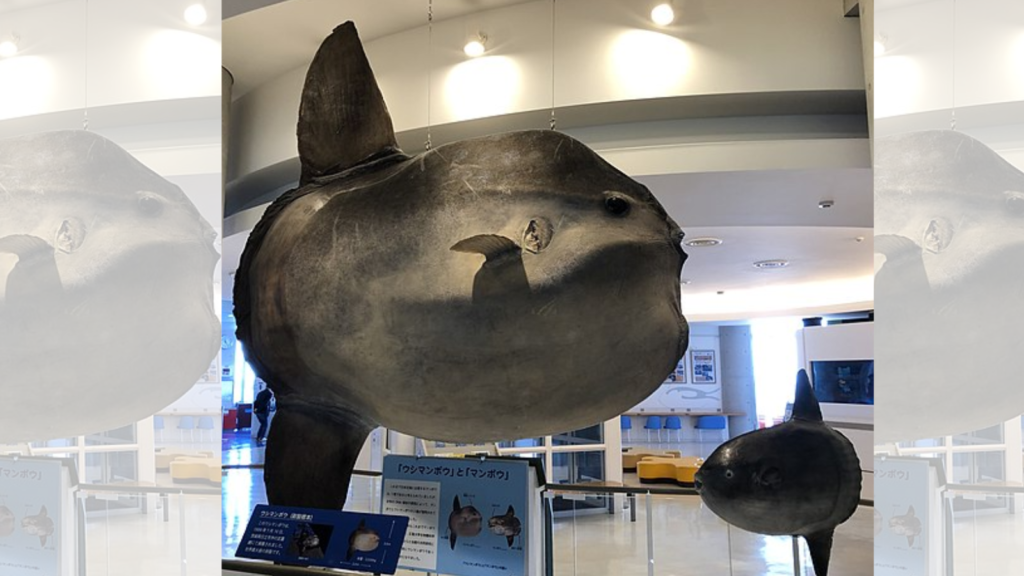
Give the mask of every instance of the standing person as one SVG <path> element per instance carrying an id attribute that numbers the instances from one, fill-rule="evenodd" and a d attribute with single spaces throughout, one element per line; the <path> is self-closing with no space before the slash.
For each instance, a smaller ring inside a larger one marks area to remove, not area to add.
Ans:
<path id="1" fill-rule="evenodd" d="M 253 412 L 259 420 L 259 426 L 256 437 L 258 445 L 265 445 L 265 436 L 267 429 L 268 420 L 273 394 L 265 384 L 263 389 L 258 393 L 253 404 Z"/>

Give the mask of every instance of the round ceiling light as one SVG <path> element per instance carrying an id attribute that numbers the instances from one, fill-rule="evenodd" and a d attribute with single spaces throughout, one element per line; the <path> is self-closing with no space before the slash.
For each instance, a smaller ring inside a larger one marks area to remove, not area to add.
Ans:
<path id="1" fill-rule="evenodd" d="M 765 260 L 754 262 L 753 265 L 755 268 L 762 269 L 779 269 L 787 267 L 790 263 L 786 260 L 780 259 L 773 259 L 771 260 Z"/>
<path id="2" fill-rule="evenodd" d="M 711 237 L 700 237 L 683 242 L 688 247 L 709 247 L 721 245 L 724 242 L 720 239 Z"/>
<path id="3" fill-rule="evenodd" d="M 477 57 L 482 55 L 485 51 L 486 36 L 479 33 L 477 37 L 469 41 L 464 47 L 465 54 L 470 57 Z"/>
<path id="4" fill-rule="evenodd" d="M 187 23 L 193 26 L 199 26 L 206 22 L 207 18 L 207 12 L 204 5 L 196 3 L 189 6 L 184 13 L 184 17 Z"/>
<path id="5" fill-rule="evenodd" d="M 17 54 L 18 50 L 17 44 L 12 40 L 6 40 L 0 43 L 0 57 L 5 57 L 3 58 L 11 57 Z"/>
<path id="6" fill-rule="evenodd" d="M 675 17 L 673 7 L 668 3 L 663 3 L 654 7 L 651 12 L 651 18 L 654 23 L 660 26 L 668 26 L 673 22 Z"/>

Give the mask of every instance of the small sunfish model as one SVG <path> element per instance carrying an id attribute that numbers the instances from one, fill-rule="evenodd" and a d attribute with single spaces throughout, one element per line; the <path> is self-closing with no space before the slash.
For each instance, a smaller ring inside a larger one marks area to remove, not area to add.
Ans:
<path id="1" fill-rule="evenodd" d="M 589 426 L 616 416 L 650 395 L 674 368 L 688 345 L 688 327 L 680 311 L 681 231 L 646 187 L 620 172 L 574 138 L 552 130 L 514 132 L 449 143 L 412 157 L 398 150 L 391 120 L 353 25 L 346 22 L 326 39 L 309 66 L 300 106 L 297 138 L 302 169 L 299 188 L 286 193 L 269 206 L 250 235 L 234 279 L 234 306 L 238 337 L 249 363 L 275 393 L 278 407 L 264 462 L 267 495 L 271 504 L 337 509 L 343 506 L 354 463 L 370 431 L 378 425 L 429 440 L 477 444 L 496 440 L 539 436 Z"/>
<path id="2" fill-rule="evenodd" d="M 53 535 L 55 527 L 53 520 L 49 517 L 46 507 L 42 506 L 40 512 L 35 515 L 27 516 L 22 519 L 22 526 L 23 532 L 31 536 L 38 536 L 40 541 L 40 546 L 45 546 L 49 536 Z"/>
<path id="3" fill-rule="evenodd" d="M 922 524 L 921 519 L 917 518 L 913 506 L 909 506 L 907 513 L 903 515 L 893 516 L 890 520 L 889 525 L 892 532 L 897 535 L 906 537 L 908 546 L 912 547 L 917 536 L 921 534 L 922 530 Z"/>
<path id="4" fill-rule="evenodd" d="M 89 131 L 58 131 L 0 140 L 0 399 L 0 443 L 18 443 L 91 434 L 133 423 L 162 409 L 184 394 L 209 367 L 217 352 L 220 328 L 214 309 L 213 278 L 218 255 L 213 244 L 217 234 L 179 187 L 158 175 L 113 142 Z"/>
<path id="5" fill-rule="evenodd" d="M 323 550 L 321 546 L 321 540 L 319 536 L 309 524 L 303 523 L 298 525 L 289 545 L 289 553 L 294 556 L 309 558 L 319 559 L 323 558 Z"/>
<path id="6" fill-rule="evenodd" d="M 880 379 L 875 407 L 875 444 L 955 435 L 999 424 L 1024 412 L 1024 387 L 1017 382 L 1024 365 L 1024 335 L 1019 320 L 1024 314 L 1024 303 L 1018 271 L 1024 267 L 1024 174 L 983 143 L 957 131 L 927 131 L 880 138 L 875 143 L 875 252 L 885 257 L 875 276 L 876 309 L 875 362 Z"/>
<path id="7" fill-rule="evenodd" d="M 356 552 L 373 552 L 380 546 L 380 537 L 377 531 L 366 527 L 365 520 L 361 520 L 359 525 L 349 537 L 349 546 L 347 554 L 347 560 L 351 560 L 355 556 Z"/>
<path id="8" fill-rule="evenodd" d="M 799 370 L 792 418 L 780 425 L 743 434 L 723 444 L 712 453 L 695 475 L 695 486 L 705 504 L 722 519 L 742 529 L 760 534 L 801 536 L 807 542 L 816 576 L 827 576 L 834 529 L 854 513 L 859 503 L 862 479 L 860 464 L 851 442 L 823 422 L 819 405 L 805 370 Z"/>
<path id="9" fill-rule="evenodd" d="M 453 509 L 449 516 L 448 524 L 449 530 L 449 539 L 452 550 L 454 550 L 458 537 L 475 537 L 482 531 L 482 516 L 478 510 L 472 506 L 461 506 L 458 496 L 454 496 Z"/>
<path id="10" fill-rule="evenodd" d="M 488 528 L 493 534 L 506 537 L 508 545 L 511 549 L 513 545 L 515 537 L 521 533 L 522 527 L 520 519 L 515 516 L 514 508 L 510 505 L 504 515 L 491 517 L 488 521 Z"/>
<path id="11" fill-rule="evenodd" d="M 15 529 L 15 514 L 6 506 L 0 505 L 0 537 L 7 537 L 12 535 Z"/>

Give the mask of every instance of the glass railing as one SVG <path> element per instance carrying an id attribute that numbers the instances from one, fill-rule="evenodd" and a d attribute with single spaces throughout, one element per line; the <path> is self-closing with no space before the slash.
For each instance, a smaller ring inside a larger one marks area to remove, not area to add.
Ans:
<path id="1" fill-rule="evenodd" d="M 544 576 L 676 576 L 695 574 L 742 576 L 814 576 L 810 558 L 804 541 L 786 536 L 767 536 L 745 532 L 722 521 L 704 505 L 694 490 L 675 486 L 636 486 L 604 484 L 549 485 L 542 495 L 551 517 L 545 537 L 547 561 Z M 833 576 L 861 576 L 872 573 L 873 508 L 865 502 L 849 520 L 836 529 L 829 574 Z M 323 574 L 322 570 L 307 570 L 237 560 L 225 544 L 225 573 L 280 575 Z M 376 512 L 379 500 L 380 477 L 355 477 L 347 508 Z M 400 570 L 397 575 L 410 576 L 422 573 Z M 364 497 L 357 494 L 362 491 L 373 495 Z"/>
<path id="2" fill-rule="evenodd" d="M 221 574 L 217 547 L 209 545 L 220 538 L 218 515 L 220 508 L 220 490 L 214 487 L 197 486 L 193 487 L 145 485 L 81 484 L 76 493 L 81 530 L 78 544 L 84 551 L 78 573 L 93 576 L 213 576 Z"/>
<path id="3" fill-rule="evenodd" d="M 948 548 L 946 559 L 953 568 L 951 573 L 957 576 L 984 576 L 992 574 L 1024 574 L 1024 550 L 1021 545 L 1024 539 L 1024 486 L 1020 482 L 1000 482 L 946 485 L 945 495 L 952 508 L 951 534 L 949 538 L 944 539 Z"/>

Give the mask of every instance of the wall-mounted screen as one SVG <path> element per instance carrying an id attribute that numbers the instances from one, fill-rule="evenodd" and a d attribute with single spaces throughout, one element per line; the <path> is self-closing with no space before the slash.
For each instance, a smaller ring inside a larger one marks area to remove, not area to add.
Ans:
<path id="1" fill-rule="evenodd" d="M 815 393 L 819 402 L 847 404 L 862 404 L 873 405 L 874 399 L 873 360 L 842 360 L 838 361 L 811 361 L 812 379 Z"/>

